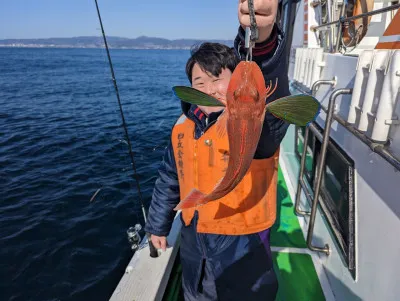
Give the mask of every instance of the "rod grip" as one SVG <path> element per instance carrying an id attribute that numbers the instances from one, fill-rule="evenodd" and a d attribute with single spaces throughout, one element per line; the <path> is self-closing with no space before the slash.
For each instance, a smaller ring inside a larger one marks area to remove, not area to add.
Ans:
<path id="1" fill-rule="evenodd" d="M 147 235 L 148 241 L 150 252 L 150 257 L 155 258 L 159 257 L 158 256 L 158 252 L 156 248 L 154 246 L 151 240 L 151 235 L 150 233 L 146 233 Z"/>

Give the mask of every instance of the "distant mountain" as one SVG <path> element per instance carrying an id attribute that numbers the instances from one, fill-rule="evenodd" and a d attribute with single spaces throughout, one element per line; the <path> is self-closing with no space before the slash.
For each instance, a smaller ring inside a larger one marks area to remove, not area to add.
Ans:
<path id="1" fill-rule="evenodd" d="M 233 40 L 205 40 L 187 39 L 167 40 L 169 39 L 142 36 L 133 39 L 127 38 L 107 36 L 107 41 L 109 48 L 120 49 L 189 49 L 194 45 L 205 41 L 222 43 L 231 47 L 233 46 Z M 46 48 L 50 47 L 57 48 L 103 48 L 104 46 L 103 38 L 100 36 L 86 36 L 82 37 L 60 38 L 32 39 L 8 39 L 0 40 L 0 47 L 27 47 Z"/>

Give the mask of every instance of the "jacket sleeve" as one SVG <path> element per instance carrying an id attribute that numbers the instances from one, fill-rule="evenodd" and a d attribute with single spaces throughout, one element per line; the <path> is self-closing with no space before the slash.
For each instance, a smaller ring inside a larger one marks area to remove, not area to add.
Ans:
<path id="1" fill-rule="evenodd" d="M 180 201 L 179 183 L 173 149 L 171 141 L 166 149 L 159 171 L 159 174 L 154 187 L 151 203 L 149 208 L 147 222 L 145 226 L 145 232 L 159 236 L 167 236 L 169 233 L 176 213 L 173 209 Z"/>
<path id="2" fill-rule="evenodd" d="M 267 99 L 267 103 L 279 98 L 290 95 L 287 71 L 285 41 L 283 34 L 276 24 L 273 33 L 276 33 L 276 47 L 267 52 L 264 51 L 253 51 L 253 60 L 260 66 L 267 86 L 271 81 L 274 85 L 277 78 L 278 79 L 277 88 L 273 94 Z M 262 159 L 271 157 L 279 147 L 287 131 L 289 124 L 267 112 L 264 121 L 263 128 L 257 149 L 254 158 L 257 159 Z M 244 46 L 244 31 L 240 26 L 234 43 L 235 49 L 241 59 L 245 59 L 246 55 Z M 259 47 L 264 47 L 270 41 L 268 41 L 255 45 L 255 50 Z M 254 54 L 258 52 L 258 56 Z"/>

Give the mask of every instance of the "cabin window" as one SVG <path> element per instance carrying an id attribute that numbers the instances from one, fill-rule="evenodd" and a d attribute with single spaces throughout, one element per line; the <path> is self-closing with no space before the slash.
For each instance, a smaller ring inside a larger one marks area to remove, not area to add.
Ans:
<path id="1" fill-rule="evenodd" d="M 313 181 L 313 177 L 314 155 L 314 139 L 315 139 L 314 135 L 310 132 L 309 135 L 306 158 L 305 166 L 305 170 L 304 174 L 307 180 L 306 183 L 312 183 Z M 303 153 L 304 147 L 304 141 L 305 127 L 297 127 L 295 133 L 296 146 L 295 151 L 296 156 L 300 162 Z"/>
<path id="2" fill-rule="evenodd" d="M 354 161 L 331 139 L 328 145 L 324 170 L 322 177 L 320 200 L 319 204 L 340 249 L 343 257 L 351 274 L 355 279 L 355 212 L 354 189 Z M 314 134 L 310 131 L 309 135 L 307 157 L 305 169 L 305 179 L 309 187 L 314 187 L 314 183 L 316 178 L 316 167 L 321 151 L 322 141 L 319 141 Z M 296 127 L 296 153 L 300 163 L 304 142 L 304 135 L 305 129 Z M 322 129 L 317 126 L 317 127 L 322 134 Z"/>

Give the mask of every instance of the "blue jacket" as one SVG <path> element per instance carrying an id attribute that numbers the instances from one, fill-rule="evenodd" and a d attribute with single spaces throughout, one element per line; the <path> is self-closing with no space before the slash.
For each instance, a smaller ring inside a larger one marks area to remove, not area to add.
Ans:
<path id="1" fill-rule="evenodd" d="M 158 236 L 167 236 L 170 231 L 174 217 L 176 213 L 173 209 L 180 201 L 179 186 L 177 171 L 172 145 L 170 142 L 165 152 L 163 160 L 159 169 L 159 175 L 156 181 L 149 210 L 147 222 L 145 226 L 145 231 Z M 278 38 L 277 47 L 271 52 L 257 56 L 253 51 L 253 61 L 257 62 L 261 69 L 267 84 L 270 80 L 274 83 L 278 77 L 278 86 L 275 92 L 269 97 L 268 101 L 272 101 L 279 98 L 290 95 L 287 72 L 288 68 L 286 62 L 285 40 L 280 30 L 276 26 L 273 30 L 277 31 Z M 271 157 L 278 148 L 287 131 L 288 124 L 267 112 L 265 119 L 261 136 L 255 155 L 254 159 L 261 159 Z M 196 106 L 182 102 L 182 110 L 184 114 L 196 124 L 195 131 L 195 139 L 199 138 L 216 120 L 220 113 L 212 113 L 207 120 L 200 120 L 194 113 Z M 244 35 L 243 29 L 240 26 L 239 31 L 234 43 L 235 50 L 242 60 L 245 59 L 246 54 L 243 47 Z"/>

